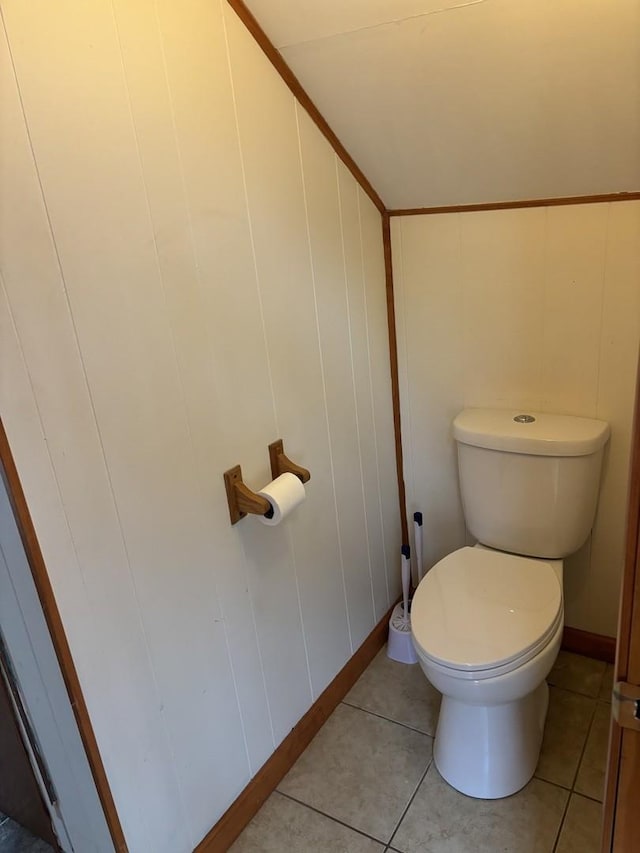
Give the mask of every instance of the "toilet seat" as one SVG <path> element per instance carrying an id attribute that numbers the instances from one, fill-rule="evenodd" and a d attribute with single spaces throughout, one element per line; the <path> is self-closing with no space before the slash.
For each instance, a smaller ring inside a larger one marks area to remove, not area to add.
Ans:
<path id="1" fill-rule="evenodd" d="M 433 665 L 463 679 L 492 677 L 516 669 L 539 653 L 555 634 L 563 618 L 562 591 L 560 580 L 553 561 L 520 556 L 483 548 L 466 547 L 449 554 L 432 568 L 418 586 L 412 602 L 411 617 L 413 639 L 419 653 Z"/>

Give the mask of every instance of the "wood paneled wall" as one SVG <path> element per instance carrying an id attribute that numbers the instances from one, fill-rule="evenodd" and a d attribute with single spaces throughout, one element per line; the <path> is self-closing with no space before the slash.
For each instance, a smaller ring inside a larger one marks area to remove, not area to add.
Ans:
<path id="1" fill-rule="evenodd" d="M 0 407 L 129 848 L 140 853 L 180 853 L 194 847 L 363 641 L 398 593 L 397 553 L 400 543 L 380 213 L 304 112 L 226 2 L 76 2 L 31 5 L 5 0 L 0 38 L 0 181 L 4 209 L 0 221 Z M 312 472 L 305 502 L 281 528 L 266 528 L 252 518 L 230 527 L 221 472 L 240 462 L 246 482 L 256 489 L 270 479 L 267 444 L 282 436 L 289 454 Z"/>

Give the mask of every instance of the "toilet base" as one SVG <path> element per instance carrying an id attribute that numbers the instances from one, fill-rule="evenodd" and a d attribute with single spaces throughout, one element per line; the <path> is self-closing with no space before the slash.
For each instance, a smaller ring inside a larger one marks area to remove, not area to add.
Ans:
<path id="1" fill-rule="evenodd" d="M 434 747 L 434 761 L 442 777 L 453 787 L 462 793 L 475 798 L 490 799 L 506 797 L 520 790 L 532 777 L 538 761 L 547 711 L 549 693 L 547 684 L 544 680 L 533 692 L 515 701 L 498 705 L 474 705 L 443 695 Z"/>

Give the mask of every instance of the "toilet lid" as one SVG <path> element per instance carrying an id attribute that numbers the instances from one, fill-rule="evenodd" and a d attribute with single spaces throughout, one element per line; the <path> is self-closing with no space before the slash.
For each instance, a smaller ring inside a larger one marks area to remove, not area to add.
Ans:
<path id="1" fill-rule="evenodd" d="M 498 667 L 524 655 L 536 646 L 556 629 L 562 605 L 561 583 L 550 561 L 519 556 L 476 547 L 465 547 L 446 556 L 430 570 L 418 586 L 412 602 L 411 623 L 414 640 L 426 656 L 448 667 L 463 670 L 480 670 Z"/>

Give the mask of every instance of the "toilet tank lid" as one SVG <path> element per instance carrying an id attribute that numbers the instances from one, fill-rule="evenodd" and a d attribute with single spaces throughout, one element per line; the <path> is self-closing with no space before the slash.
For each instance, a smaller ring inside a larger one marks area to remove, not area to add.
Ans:
<path id="1" fill-rule="evenodd" d="M 463 410 L 453 421 L 453 432 L 455 439 L 460 443 L 499 451 L 549 456 L 579 456 L 593 454 L 605 445 L 610 433 L 609 423 L 595 419 L 518 410 L 501 410 L 477 408 Z"/>

